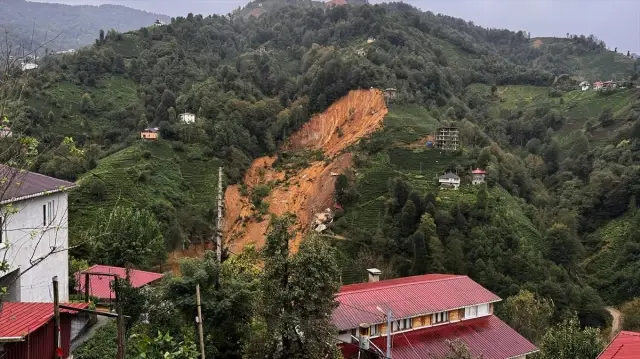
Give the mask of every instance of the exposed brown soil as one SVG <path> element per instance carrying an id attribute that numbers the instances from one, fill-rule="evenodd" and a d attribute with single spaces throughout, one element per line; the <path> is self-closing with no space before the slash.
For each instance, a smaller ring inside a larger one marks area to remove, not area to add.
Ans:
<path id="1" fill-rule="evenodd" d="M 335 175 L 352 166 L 352 154 L 343 152 L 349 147 L 378 129 L 382 126 L 382 121 L 387 112 L 382 90 L 355 90 L 336 102 L 325 112 L 315 116 L 290 138 L 281 148 L 286 151 L 322 150 L 327 160 L 310 162 L 304 169 L 286 171 L 273 168 L 276 157 L 264 157 L 256 159 L 246 174 L 244 180 L 249 194 L 256 185 L 269 183 L 273 186 L 269 195 L 263 200 L 269 203 L 268 214 L 260 215 L 253 206 L 247 196 L 243 196 L 238 185 L 228 187 L 225 194 L 225 243 L 233 253 L 238 253 L 247 243 L 254 243 L 258 248 L 263 245 L 271 214 L 280 215 L 291 212 L 296 215 L 295 229 L 296 237 L 291 246 L 293 251 L 297 250 L 300 241 L 310 228 L 310 222 L 315 214 L 333 206 L 333 192 L 335 181 Z"/>
<path id="2" fill-rule="evenodd" d="M 543 40 L 539 39 L 536 39 L 533 43 L 532 45 L 534 48 L 538 48 L 543 44 Z"/>
<path id="3" fill-rule="evenodd" d="M 206 242 L 202 244 L 191 244 L 188 248 L 184 249 L 175 250 L 169 253 L 167 261 L 168 268 L 160 268 L 161 273 L 169 268 L 172 273 L 177 275 L 180 274 L 180 260 L 183 258 L 203 258 L 206 251 L 215 250 L 215 246 L 210 242 Z"/>

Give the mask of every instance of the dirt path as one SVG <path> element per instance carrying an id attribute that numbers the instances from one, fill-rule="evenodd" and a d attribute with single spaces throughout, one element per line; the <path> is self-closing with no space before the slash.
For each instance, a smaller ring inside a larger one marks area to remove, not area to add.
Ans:
<path id="1" fill-rule="evenodd" d="M 290 212 L 296 215 L 295 231 L 296 239 L 292 244 L 292 251 L 296 251 L 302 237 L 308 232 L 312 218 L 317 213 L 333 206 L 333 191 L 336 175 L 351 167 L 353 162 L 352 155 L 344 152 L 347 148 L 380 128 L 387 111 L 382 90 L 356 90 L 334 103 L 327 111 L 312 118 L 282 146 L 282 150 L 292 152 L 311 150 L 321 150 L 326 158 L 322 161 L 311 161 L 305 168 L 286 171 L 273 168 L 276 157 L 263 157 L 255 160 L 245 175 L 244 182 L 249 193 L 257 184 L 271 184 L 272 188 L 269 194 L 264 200 L 269 203 L 268 213 L 263 215 L 258 214 L 247 196 L 242 195 L 239 186 L 229 186 L 225 194 L 225 242 L 234 254 L 251 242 L 259 248 L 263 245 L 271 214 L 280 215 Z"/>
<path id="2" fill-rule="evenodd" d="M 610 338 L 612 339 L 619 333 L 621 329 L 621 325 L 622 315 L 620 311 L 612 307 L 606 307 L 605 309 L 608 311 L 613 318 L 611 331 Z"/>

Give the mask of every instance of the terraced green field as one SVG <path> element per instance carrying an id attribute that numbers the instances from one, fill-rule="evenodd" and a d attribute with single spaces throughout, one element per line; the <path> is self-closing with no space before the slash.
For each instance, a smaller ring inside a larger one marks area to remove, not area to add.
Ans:
<path id="1" fill-rule="evenodd" d="M 77 238 L 81 232 L 92 225 L 100 208 L 111 208 L 116 205 L 130 206 L 151 209 L 159 220 L 166 223 L 171 213 L 180 213 L 181 209 L 188 208 L 193 217 L 209 218 L 215 209 L 218 169 L 220 165 L 218 161 L 202 157 L 200 150 L 188 147 L 178 151 L 173 148 L 169 142 L 161 140 L 157 142 L 137 142 L 133 145 L 99 161 L 98 167 L 83 176 L 79 181 L 80 186 L 70 193 L 71 236 Z M 104 195 L 96 196 L 90 192 L 88 183 L 97 180 L 105 185 Z"/>

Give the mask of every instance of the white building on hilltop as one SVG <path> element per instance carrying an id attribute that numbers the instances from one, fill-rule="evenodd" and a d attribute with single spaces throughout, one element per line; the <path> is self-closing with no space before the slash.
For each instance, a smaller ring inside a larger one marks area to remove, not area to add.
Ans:
<path id="1" fill-rule="evenodd" d="M 451 172 L 449 172 L 439 177 L 439 184 L 440 182 L 442 188 L 449 188 L 458 189 L 460 185 L 461 181 L 459 176 Z"/>
<path id="2" fill-rule="evenodd" d="M 191 124 L 189 123 L 194 123 L 196 119 L 196 115 L 194 114 L 185 112 L 179 115 L 179 118 L 182 123 Z"/>
<path id="3" fill-rule="evenodd" d="M 31 172 L 0 165 L 0 261 L 5 261 L 9 268 L 5 271 L 0 270 L 0 287 L 8 287 L 6 301 L 39 302 L 53 302 L 52 277 L 57 276 L 59 281 L 59 301 L 68 301 L 69 295 L 68 284 L 68 197 L 66 190 L 75 186 L 73 183 Z"/>

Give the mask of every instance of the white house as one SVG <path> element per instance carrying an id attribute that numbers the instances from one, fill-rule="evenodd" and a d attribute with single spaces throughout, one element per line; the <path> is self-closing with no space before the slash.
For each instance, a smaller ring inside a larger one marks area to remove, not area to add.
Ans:
<path id="1" fill-rule="evenodd" d="M 586 81 L 584 81 L 579 84 L 579 85 L 582 91 L 590 90 L 589 89 L 590 87 L 590 83 Z"/>
<path id="2" fill-rule="evenodd" d="M 449 172 L 439 177 L 439 182 L 443 188 L 449 188 L 458 189 L 460 185 L 460 177 L 452 172 Z"/>
<path id="3" fill-rule="evenodd" d="M 25 62 L 21 63 L 21 69 L 22 71 L 26 71 L 36 69 L 38 68 L 38 65 L 34 63 L 23 63 Z"/>
<path id="4" fill-rule="evenodd" d="M 57 275 L 59 282 L 59 301 L 68 301 L 68 197 L 66 190 L 75 186 L 73 183 L 31 172 L 0 165 L 0 262 L 6 262 L 8 269 L 4 271 L 0 270 L 0 286 L 8 287 L 8 301 L 36 302 L 53 302 L 52 277 Z"/>
<path id="5" fill-rule="evenodd" d="M 179 115 L 179 118 L 182 123 L 191 124 L 189 123 L 194 123 L 196 119 L 196 115 L 194 114 L 185 112 Z"/>
<path id="6" fill-rule="evenodd" d="M 476 168 L 476 169 L 472 171 L 472 183 L 473 185 L 477 185 L 485 182 L 485 177 L 486 179 L 487 172 L 479 168 Z"/>

